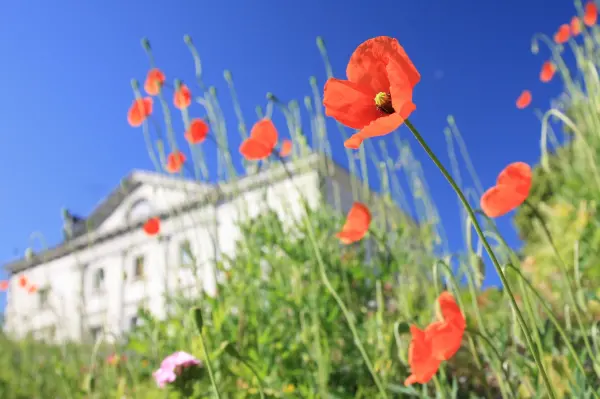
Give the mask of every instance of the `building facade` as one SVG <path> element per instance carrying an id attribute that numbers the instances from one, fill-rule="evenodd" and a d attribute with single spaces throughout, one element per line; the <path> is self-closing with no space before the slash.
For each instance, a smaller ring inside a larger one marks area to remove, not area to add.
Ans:
<path id="1" fill-rule="evenodd" d="M 101 335 L 116 337 L 131 329 L 135 323 L 138 309 L 143 306 L 160 318 L 166 315 L 165 294 L 184 291 L 196 294 L 217 295 L 218 274 L 214 262 L 224 255 L 233 256 L 236 242 L 240 237 L 238 223 L 273 209 L 284 223 L 295 223 L 303 214 L 305 200 L 311 208 L 327 202 L 345 213 L 352 204 L 352 179 L 347 171 L 322 156 L 312 154 L 305 158 L 283 165 L 275 164 L 267 169 L 226 184 L 211 185 L 150 172 L 134 171 L 86 218 L 73 219 L 67 239 L 57 246 L 28 256 L 5 265 L 10 277 L 4 326 L 6 333 L 17 338 L 30 333 L 37 337 L 55 341 L 78 340 Z M 150 237 L 141 229 L 144 222 L 153 215 L 161 219 L 161 233 Z M 20 287 L 18 281 L 23 275 L 39 288 L 33 295 Z"/>

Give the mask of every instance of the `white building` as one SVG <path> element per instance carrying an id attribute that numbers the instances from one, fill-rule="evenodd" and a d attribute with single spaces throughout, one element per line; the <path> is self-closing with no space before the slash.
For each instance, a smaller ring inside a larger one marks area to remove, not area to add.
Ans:
<path id="1" fill-rule="evenodd" d="M 267 170 L 219 187 L 150 172 L 134 171 L 85 219 L 74 226 L 72 237 L 55 247 L 5 265 L 10 275 L 10 283 L 5 314 L 5 329 L 8 334 L 18 337 L 30 332 L 37 336 L 59 340 L 79 340 L 89 335 L 96 336 L 103 331 L 117 335 L 130 329 L 138 309 L 142 304 L 159 317 L 166 315 L 165 294 L 182 289 L 202 289 L 207 295 L 215 295 L 217 286 L 214 260 L 223 254 L 232 255 L 239 235 L 238 221 L 253 217 L 268 209 L 275 210 L 285 223 L 297 220 L 303 209 L 301 194 L 312 208 L 325 201 L 346 212 L 353 203 L 350 174 L 324 157 L 313 154 L 301 160 L 287 163 L 293 181 L 281 164 L 275 164 Z M 160 216 L 161 233 L 153 237 L 146 236 L 141 226 L 149 216 Z M 40 288 L 32 295 L 17 285 L 22 275 Z M 181 265 L 190 262 L 190 251 L 196 259 L 197 275 Z"/>

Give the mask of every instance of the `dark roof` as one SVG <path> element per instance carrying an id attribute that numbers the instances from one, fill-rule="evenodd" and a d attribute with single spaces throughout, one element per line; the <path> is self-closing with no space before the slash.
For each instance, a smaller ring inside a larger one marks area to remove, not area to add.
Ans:
<path id="1" fill-rule="evenodd" d="M 142 183 L 138 181 L 134 181 L 131 173 L 110 193 L 106 199 L 102 201 L 84 221 L 77 224 L 77 228 L 73 232 L 73 239 L 95 230 L 111 215 L 122 202 L 129 195 L 142 185 Z"/>

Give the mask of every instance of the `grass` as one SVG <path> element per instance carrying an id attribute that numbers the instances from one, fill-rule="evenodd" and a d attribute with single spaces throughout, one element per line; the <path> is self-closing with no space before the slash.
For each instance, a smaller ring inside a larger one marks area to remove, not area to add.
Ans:
<path id="1" fill-rule="evenodd" d="M 305 209 L 303 220 L 291 229 L 272 211 L 241 224 L 242 239 L 236 243 L 235 257 L 218 259 L 217 268 L 227 274 L 216 298 L 179 292 L 168 299 L 173 311 L 164 321 L 141 309 L 141 323 L 123 340 L 110 344 L 102 339 L 92 345 L 68 343 L 57 345 L 26 338 L 17 341 L 3 335 L 0 342 L 0 396 L 4 398 L 157 398 L 198 397 L 245 398 L 257 397 L 342 398 L 406 397 L 439 398 L 597 398 L 600 394 L 600 294 L 598 214 L 600 187 L 597 157 L 600 153 L 600 30 L 595 24 L 562 46 L 539 34 L 533 41 L 536 53 L 541 41 L 550 45 L 551 58 L 565 86 L 554 107 L 540 115 L 542 159 L 534 169 L 533 187 L 526 203 L 517 211 L 516 222 L 525 244 L 522 252 L 516 253 L 499 236 L 493 221 L 476 209 L 483 190 L 454 120 L 450 118 L 446 135 L 451 162 L 449 171 L 429 149 L 414 125 L 405 123 L 460 197 L 465 229 L 466 251 L 452 254 L 444 251 L 444 232 L 418 161 L 407 143 L 394 136 L 395 149 L 388 149 L 378 139 L 367 140 L 356 156 L 346 149 L 351 173 L 359 178 L 352 181 L 351 193 L 377 211 L 366 240 L 342 247 L 335 236 L 344 221 L 339 194 L 332 205 Z M 409 323 L 423 327 L 431 321 L 437 297 L 442 290 L 452 291 L 468 322 L 461 349 L 443 365 L 429 384 L 402 385 L 411 370 L 408 361 Z M 281 113 L 294 143 L 292 159 L 300 159 L 312 151 L 331 154 L 319 84 L 311 78 L 312 96 L 305 99 L 303 110 L 297 102 L 284 103 L 271 93 L 266 109 L 257 109 L 258 118 Z M 218 172 L 221 183 L 235 187 L 238 177 L 237 148 L 230 149 L 219 98 L 213 88 L 203 82 L 201 61 L 190 37 L 185 38 L 197 74 L 192 93 L 201 93 L 198 102 L 211 128 L 210 138 L 218 149 Z M 179 148 L 173 120 L 179 116 L 187 127 L 195 108 L 174 110 L 167 99 L 182 83 L 176 80 L 173 86 L 165 85 L 155 101 L 164 116 L 164 123 L 151 118 L 141 126 L 146 145 L 157 170 L 162 171 L 169 153 Z M 151 375 L 165 356 L 182 349 L 204 361 L 194 375 L 185 374 L 163 389 L 157 387 Z M 202 144 L 189 149 L 191 168 L 183 172 L 201 180 L 208 175 Z M 506 288 L 482 288 L 486 256 L 490 257 Z M 242 139 L 248 137 L 248 129 L 239 106 L 231 73 L 225 72 Z M 392 203 L 416 210 L 417 224 L 402 216 L 390 218 L 386 211 Z M 324 41 L 316 40 L 329 77 L 331 72 Z M 244 174 L 257 173 L 256 162 L 243 162 Z M 468 187 L 460 173 L 463 161 L 474 187 Z M 152 69 L 155 65 L 149 41 L 143 41 Z M 369 184 L 382 187 L 377 198 L 367 192 Z M 275 156 L 262 166 L 277 167 L 282 161 Z M 350 132 L 339 124 L 334 134 L 349 137 Z M 136 99 L 143 96 L 136 81 L 132 85 Z M 114 353 L 119 362 L 106 361 Z M 268 278 L 262 278 L 268 264 Z"/>

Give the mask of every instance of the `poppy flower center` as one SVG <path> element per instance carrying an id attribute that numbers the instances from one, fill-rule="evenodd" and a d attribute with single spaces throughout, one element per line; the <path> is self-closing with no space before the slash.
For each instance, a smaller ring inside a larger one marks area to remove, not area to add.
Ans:
<path id="1" fill-rule="evenodd" d="M 392 105 L 391 99 L 391 95 L 387 93 L 383 92 L 379 92 L 375 97 L 375 103 L 377 108 L 383 112 L 387 114 L 391 114 L 395 112 L 395 111 Z"/>

